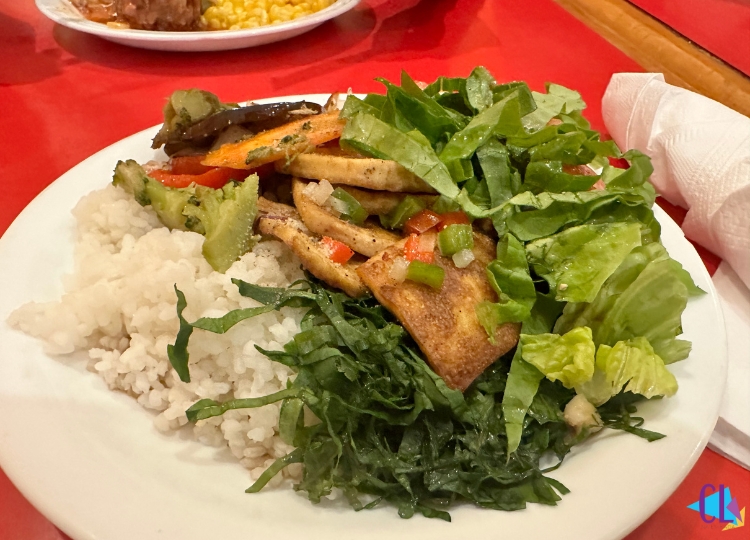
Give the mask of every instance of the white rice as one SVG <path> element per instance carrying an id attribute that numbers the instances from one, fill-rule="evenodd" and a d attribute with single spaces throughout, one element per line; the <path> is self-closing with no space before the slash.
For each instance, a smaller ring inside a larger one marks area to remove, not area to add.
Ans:
<path id="1" fill-rule="evenodd" d="M 158 412 L 153 423 L 162 432 L 174 431 L 187 423 L 184 411 L 200 398 L 220 400 L 263 396 L 284 389 L 292 371 L 264 357 L 254 346 L 277 351 L 298 332 L 302 310 L 288 308 L 264 314 L 238 324 L 223 336 L 195 329 L 189 344 L 191 383 L 181 382 L 167 360 L 167 345 L 173 343 L 178 329 L 174 284 L 185 294 L 188 306 L 183 314 L 189 322 L 204 316 L 220 316 L 230 310 L 258 306 L 257 302 L 239 295 L 231 277 L 267 286 L 286 286 L 302 276 L 298 260 L 281 242 L 261 242 L 223 274 L 213 271 L 201 254 L 203 236 L 191 232 L 171 231 L 161 225 L 151 207 L 143 208 L 121 189 L 110 185 L 83 198 L 73 211 L 77 224 L 74 274 L 64 278 L 65 293 L 59 302 L 25 304 L 10 315 L 9 324 L 44 341 L 47 353 L 58 355 L 87 350 L 89 358 L 88 368 L 102 377 L 111 389 L 123 391 L 135 397 L 143 407 Z M 255 479 L 275 460 L 293 449 L 282 441 L 276 431 L 280 405 L 274 404 L 262 408 L 229 412 L 220 417 L 200 422 L 192 428 L 196 438 L 205 444 L 228 447 Z M 299 467 L 286 469 L 285 476 L 299 475 Z"/>

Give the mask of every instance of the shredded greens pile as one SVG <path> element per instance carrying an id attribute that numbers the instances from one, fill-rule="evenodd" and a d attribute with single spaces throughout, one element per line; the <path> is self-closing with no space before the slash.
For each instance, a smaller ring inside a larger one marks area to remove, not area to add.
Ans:
<path id="1" fill-rule="evenodd" d="M 422 89 L 404 72 L 400 87 L 384 80 L 386 95 L 348 96 L 342 114 L 348 120 L 340 143 L 366 155 L 397 161 L 438 191 L 442 208 L 460 208 L 475 219 L 489 219 L 499 237 L 496 259 L 487 266 L 487 276 L 499 299 L 473 307 L 489 337 L 501 323 L 522 323 L 519 345 L 485 371 L 464 393 L 451 389 L 429 368 L 409 334 L 373 299 L 355 300 L 309 279 L 286 290 L 265 288 L 234 280 L 241 293 L 263 305 L 189 323 L 183 317 L 185 297 L 177 290 L 180 331 L 168 357 L 183 381 L 189 380 L 187 343 L 194 328 L 222 333 L 241 320 L 283 306 L 307 307 L 301 331 L 281 352 L 260 350 L 270 358 L 293 368 L 298 375 L 285 391 L 262 398 L 196 402 L 186 413 L 193 422 L 233 409 L 257 407 L 282 400 L 279 434 L 297 449 L 270 467 L 248 491 L 256 492 L 289 463 L 303 463 L 305 476 L 297 487 L 315 503 L 339 487 L 355 509 L 370 508 L 384 500 L 396 505 L 402 518 L 417 514 L 450 520 L 446 507 L 462 499 L 490 509 L 516 510 L 531 502 L 554 505 L 568 489 L 544 475 L 539 459 L 550 453 L 561 461 L 571 448 L 601 426 L 624 430 L 652 441 L 663 436 L 640 428 L 643 420 L 634 416 L 637 400 L 672 396 L 678 384 L 665 365 L 688 357 L 691 343 L 677 339 L 688 297 L 702 293 L 679 263 L 671 259 L 659 241 L 660 229 L 651 209 L 656 195 L 648 179 L 652 169 L 649 158 L 634 149 L 622 155 L 613 141 L 602 141 L 580 114 L 585 105 L 577 92 L 551 84 L 545 94 L 532 92 L 524 82 L 499 84 L 480 66 L 466 78 L 441 78 Z M 596 410 L 584 427 L 573 432 L 565 421 L 565 407 L 577 396 Z M 308 407 L 321 422 L 305 426 L 303 408 Z M 614 168 L 607 158 L 625 158 L 630 168 Z"/>

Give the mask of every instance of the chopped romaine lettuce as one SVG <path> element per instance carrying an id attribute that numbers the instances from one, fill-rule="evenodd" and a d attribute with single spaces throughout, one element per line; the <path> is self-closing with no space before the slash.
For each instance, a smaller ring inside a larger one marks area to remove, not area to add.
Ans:
<path id="1" fill-rule="evenodd" d="M 663 361 L 654 351 L 647 339 L 640 337 L 629 340 L 617 342 L 614 346 L 600 345 L 596 354 L 596 368 L 592 379 L 576 386 L 577 392 L 584 395 L 594 405 L 601 405 L 623 390 L 649 398 L 656 396 L 671 396 L 676 393 L 678 386 L 674 375 L 667 370 Z"/>
<path id="2" fill-rule="evenodd" d="M 522 358 L 540 371 L 551 381 L 559 381 L 567 388 L 573 388 L 590 380 L 593 376 L 595 364 L 595 347 L 592 337 L 591 329 L 587 327 L 577 327 L 563 335 L 553 334 L 521 335 L 519 342 Z"/>
<path id="3" fill-rule="evenodd" d="M 589 302 L 594 299 L 603 283 L 611 275 L 630 252 L 641 243 L 640 225 L 632 223 L 615 223 L 596 225 L 583 225 L 567 229 L 550 237 L 543 238 L 527 244 L 526 249 L 528 259 L 536 274 L 546 280 L 558 301 L 575 302 Z"/>

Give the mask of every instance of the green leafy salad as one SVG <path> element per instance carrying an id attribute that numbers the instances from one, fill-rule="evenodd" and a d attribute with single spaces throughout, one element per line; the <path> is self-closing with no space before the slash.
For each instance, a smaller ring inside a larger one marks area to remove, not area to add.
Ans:
<path id="1" fill-rule="evenodd" d="M 269 396 L 220 402 L 203 399 L 186 411 L 193 423 L 237 409 L 282 402 L 277 432 L 296 449 L 277 461 L 246 491 L 255 493 L 288 464 L 302 463 L 304 476 L 294 489 L 305 491 L 313 503 L 339 489 L 356 511 L 388 502 L 406 519 L 417 513 L 450 521 L 449 506 L 462 500 L 497 510 L 518 510 L 530 503 L 555 505 L 568 490 L 545 474 L 558 467 L 571 448 L 603 428 L 622 430 L 654 442 L 664 435 L 642 429 L 643 420 L 635 415 L 638 401 L 672 396 L 678 383 L 666 366 L 688 357 L 691 343 L 679 339 L 682 313 L 690 297 L 703 293 L 660 243 L 660 227 L 652 211 L 656 192 L 648 181 L 652 168 L 649 158 L 635 149 L 623 154 L 612 141 L 603 141 L 581 114 L 585 105 L 577 92 L 549 83 L 546 94 L 533 91 L 523 82 L 500 84 L 481 66 L 465 78 L 441 78 L 424 87 L 404 73 L 399 86 L 384 80 L 386 94 L 348 95 L 340 116 L 347 120 L 338 144 L 365 156 L 395 161 L 438 192 L 436 208 L 465 211 L 477 230 L 481 222 L 497 241 L 496 258 L 486 266 L 486 275 L 498 298 L 473 305 L 474 315 L 492 341 L 498 326 L 515 322 L 521 329 L 517 345 L 487 368 L 464 392 L 449 387 L 427 364 L 418 344 L 393 315 L 372 297 L 351 298 L 310 276 L 286 289 L 266 288 L 233 279 L 241 294 L 260 302 L 260 307 L 233 311 L 220 318 L 184 319 L 185 297 L 176 287 L 180 328 L 174 345 L 169 345 L 169 359 L 183 381 L 190 381 L 188 343 L 192 331 L 224 332 L 242 320 L 285 306 L 306 308 L 300 331 L 281 351 L 259 350 L 269 358 L 292 368 L 298 374 L 286 389 Z"/>

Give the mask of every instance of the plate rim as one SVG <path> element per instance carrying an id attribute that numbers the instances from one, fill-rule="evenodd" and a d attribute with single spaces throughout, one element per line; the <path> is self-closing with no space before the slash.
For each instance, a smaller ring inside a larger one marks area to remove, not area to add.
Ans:
<path id="1" fill-rule="evenodd" d="M 700 436 L 696 440 L 688 457 L 673 475 L 668 486 L 661 486 L 659 498 L 649 507 L 641 509 L 634 520 L 612 531 L 608 538 L 622 538 L 634 530 L 653 514 L 674 492 L 696 463 L 707 444 L 719 415 L 721 400 L 717 399 L 712 412 L 711 429 L 705 428 Z M 72 519 L 67 515 L 57 511 L 53 501 L 40 499 L 30 483 L 24 480 L 22 473 L 8 465 L 7 450 L 0 444 L 0 465 L 19 491 L 55 525 L 75 539 L 92 538 L 89 531 L 79 524 L 80 520 Z M 21 217 L 34 212 L 42 196 L 62 180 L 72 174 L 78 169 L 85 169 L 96 158 L 133 139 L 139 140 L 148 133 L 152 133 L 160 126 L 156 125 L 142 130 L 107 146 L 89 156 L 67 171 L 44 189 L 23 209 L 0 238 L 0 254 L 4 253 L 6 246 L 6 238 L 16 234 Z M 722 382 L 720 388 L 715 389 L 719 396 L 726 383 L 727 363 L 726 338 L 722 313 L 718 297 L 705 265 L 701 264 L 699 272 L 707 284 L 709 296 L 723 337 L 718 344 L 719 369 Z M 296 100 L 303 99 L 324 101 L 329 94 L 302 94 L 291 96 L 284 96 L 253 100 L 260 103 L 282 100 Z M 663 228 L 675 228 L 681 232 L 679 226 L 656 204 L 654 209 Z M 690 244 L 690 255 L 700 258 Z M 89 191 L 79 192 L 79 197 L 86 195 Z M 0 418 L 0 434 L 2 431 L 2 422 Z M 0 333 L 7 331 L 0 326 Z M 4 320 L 0 322 L 8 327 Z"/>

